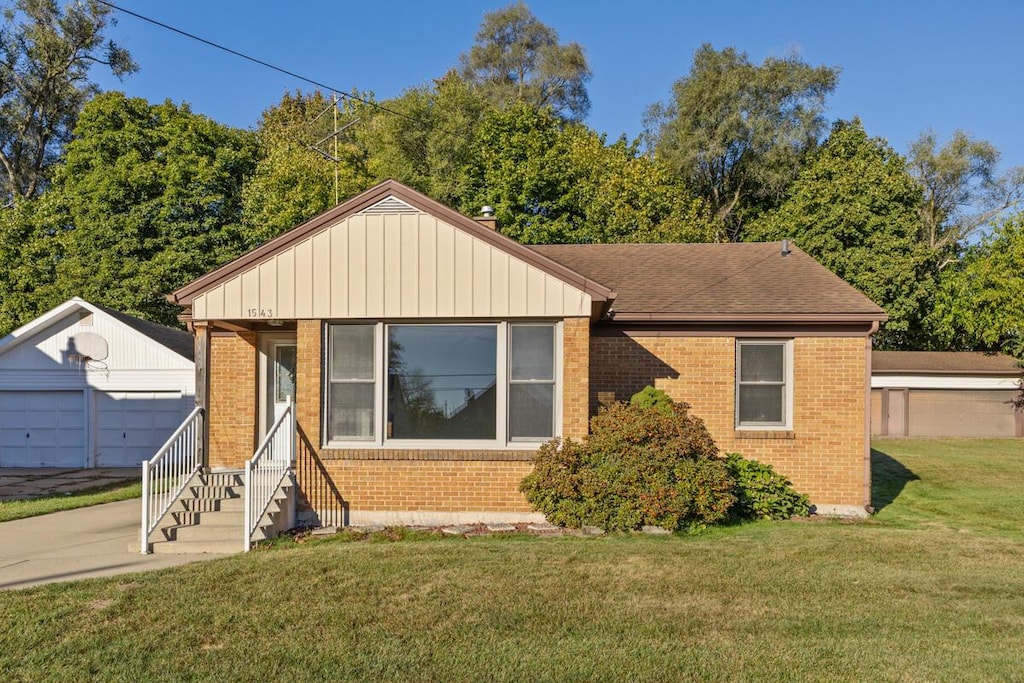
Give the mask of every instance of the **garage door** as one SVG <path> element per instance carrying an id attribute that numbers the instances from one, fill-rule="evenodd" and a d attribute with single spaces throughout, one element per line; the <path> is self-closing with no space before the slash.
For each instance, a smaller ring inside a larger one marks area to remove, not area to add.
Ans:
<path id="1" fill-rule="evenodd" d="M 191 401 L 181 397 L 179 392 L 97 392 L 95 396 L 97 416 L 97 467 L 133 467 L 152 457 L 179 425 L 187 413 L 185 403 Z"/>
<path id="2" fill-rule="evenodd" d="M 84 397 L 82 391 L 2 391 L 0 395 L 0 467 L 82 467 L 86 464 L 85 443 Z"/>
<path id="3" fill-rule="evenodd" d="M 911 390 L 909 410 L 909 436 L 932 437 L 1014 437 L 1016 428 L 1014 407 L 1011 402 L 1016 392 L 1003 390 Z"/>

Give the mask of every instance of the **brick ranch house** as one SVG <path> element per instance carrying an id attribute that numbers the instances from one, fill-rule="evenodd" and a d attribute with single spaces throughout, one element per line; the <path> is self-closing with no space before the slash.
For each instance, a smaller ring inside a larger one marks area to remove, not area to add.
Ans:
<path id="1" fill-rule="evenodd" d="M 819 512 L 862 515 L 870 503 L 869 410 L 871 336 L 886 314 L 876 305 L 798 249 L 782 244 L 648 244 L 525 246 L 496 232 L 492 219 L 470 219 L 393 180 L 384 182 L 170 294 L 196 338 L 197 401 L 208 413 L 203 457 L 209 469 L 237 468 L 247 459 L 288 396 L 294 396 L 297 423 L 296 472 L 299 520 L 326 525 L 384 523 L 430 524 L 540 520 L 517 489 L 539 444 L 555 436 L 582 438 L 601 403 L 626 399 L 647 384 L 661 388 L 702 417 L 720 448 L 771 463 L 812 499 Z"/>

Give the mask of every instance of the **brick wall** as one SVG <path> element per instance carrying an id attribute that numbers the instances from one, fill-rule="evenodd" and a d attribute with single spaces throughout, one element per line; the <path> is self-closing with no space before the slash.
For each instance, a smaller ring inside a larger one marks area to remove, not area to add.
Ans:
<path id="1" fill-rule="evenodd" d="M 590 318 L 568 318 L 563 321 L 562 331 L 563 341 L 563 399 L 562 432 L 564 436 L 578 438 L 587 435 L 589 419 L 590 351 Z"/>
<path id="2" fill-rule="evenodd" d="M 586 434 L 588 417 L 602 400 L 623 400 L 649 383 L 663 389 L 678 400 L 686 400 L 706 423 L 722 452 L 737 452 L 773 464 L 819 505 L 859 506 L 865 503 L 864 464 L 865 442 L 865 351 L 863 338 L 806 337 L 794 339 L 794 411 L 792 432 L 744 432 L 733 429 L 735 337 L 658 337 L 592 336 L 587 318 L 570 318 L 563 323 L 563 434 L 579 438 Z M 456 513 L 470 511 L 522 513 L 530 511 L 517 486 L 531 468 L 529 451 L 320 450 L 322 334 L 321 320 L 302 320 L 297 322 L 297 369 L 298 475 L 301 509 L 317 510 L 324 523 L 338 523 L 347 511 L 424 510 Z M 257 346 L 254 332 L 211 338 L 210 462 L 212 467 L 239 467 L 255 447 L 257 427 Z"/>
<path id="3" fill-rule="evenodd" d="M 258 359 L 255 332 L 243 332 L 230 335 L 216 334 L 210 338 L 209 374 L 210 380 L 209 415 L 210 429 L 209 467 L 214 468 L 240 468 L 246 459 L 252 456 L 256 443 L 258 397 L 257 393 Z"/>
<path id="4" fill-rule="evenodd" d="M 608 400 L 627 400 L 635 392 L 649 384 L 666 391 L 674 399 L 689 402 L 694 413 L 703 419 L 722 452 L 735 452 L 772 464 L 818 505 L 861 506 L 867 503 L 865 481 L 865 341 L 863 337 L 807 337 L 794 339 L 793 359 L 793 428 L 791 432 L 737 431 L 734 427 L 734 404 L 735 337 L 630 337 L 621 335 L 591 337 L 591 407 Z"/>

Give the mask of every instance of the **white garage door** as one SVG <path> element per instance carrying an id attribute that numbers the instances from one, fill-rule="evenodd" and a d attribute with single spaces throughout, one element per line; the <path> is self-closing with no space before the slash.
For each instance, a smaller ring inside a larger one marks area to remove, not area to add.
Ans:
<path id="1" fill-rule="evenodd" d="M 82 467 L 86 465 L 85 442 L 84 396 L 82 391 L 1 391 L 0 396 L 0 467 Z"/>
<path id="2" fill-rule="evenodd" d="M 191 399 L 183 399 L 179 392 L 97 392 L 95 396 L 97 416 L 97 467 L 134 467 L 151 458 L 180 424 L 187 414 L 186 403 L 192 403 Z"/>

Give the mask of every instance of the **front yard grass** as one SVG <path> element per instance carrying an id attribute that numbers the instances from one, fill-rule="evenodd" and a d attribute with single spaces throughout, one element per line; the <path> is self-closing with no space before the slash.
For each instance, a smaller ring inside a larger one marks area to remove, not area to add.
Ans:
<path id="1" fill-rule="evenodd" d="M 141 497 L 141 482 L 136 482 L 131 484 L 120 483 L 66 494 L 59 494 L 26 500 L 0 501 L 0 522 L 8 521 L 101 504 Z"/>
<path id="2" fill-rule="evenodd" d="M 368 542 L 309 541 L 169 570 L 0 593 L 0 622 L 5 625 L 0 661 L 3 680 L 476 680 L 957 681 L 1024 680 L 1024 517 L 1020 501 L 1024 473 L 1024 446 L 1018 441 L 887 441 L 875 443 L 877 516 L 865 522 L 811 521 L 748 524 L 691 536 L 612 535 L 596 538 L 491 537 Z"/>

